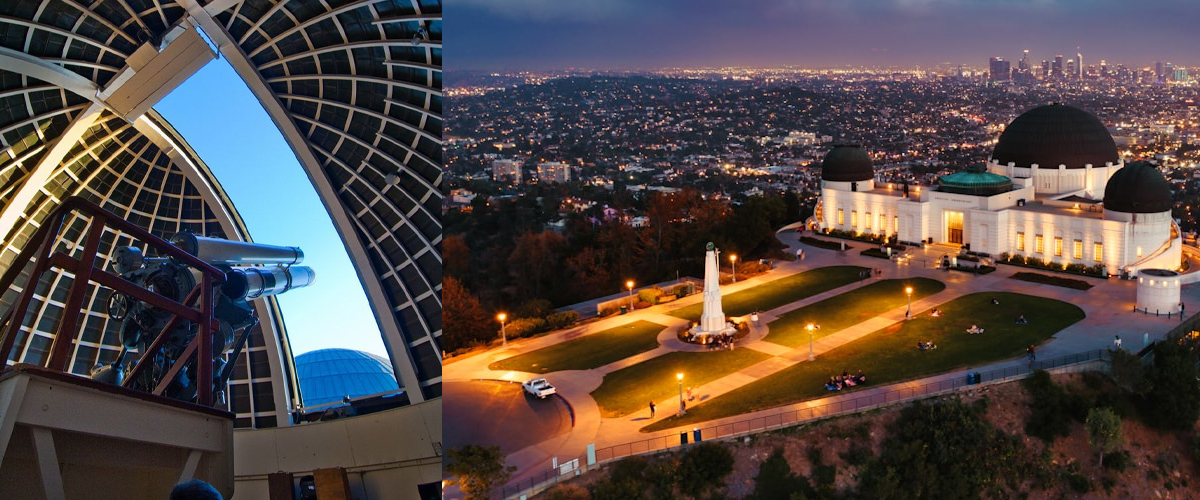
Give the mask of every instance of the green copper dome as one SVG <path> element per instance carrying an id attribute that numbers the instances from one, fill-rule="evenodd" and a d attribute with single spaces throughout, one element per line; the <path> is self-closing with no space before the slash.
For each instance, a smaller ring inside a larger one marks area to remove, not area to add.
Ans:
<path id="1" fill-rule="evenodd" d="M 1012 182 L 1010 178 L 1000 175 L 987 172 L 983 165 L 973 165 L 962 171 L 940 177 L 938 181 L 940 191 L 960 194 L 990 196 L 1012 190 Z"/>

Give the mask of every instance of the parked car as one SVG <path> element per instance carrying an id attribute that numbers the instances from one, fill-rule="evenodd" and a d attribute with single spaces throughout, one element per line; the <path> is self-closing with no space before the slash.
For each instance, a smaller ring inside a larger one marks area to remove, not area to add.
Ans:
<path id="1" fill-rule="evenodd" d="M 522 384 L 523 390 L 530 395 L 543 399 L 548 396 L 556 394 L 556 389 L 544 378 L 540 377 L 527 381 Z"/>

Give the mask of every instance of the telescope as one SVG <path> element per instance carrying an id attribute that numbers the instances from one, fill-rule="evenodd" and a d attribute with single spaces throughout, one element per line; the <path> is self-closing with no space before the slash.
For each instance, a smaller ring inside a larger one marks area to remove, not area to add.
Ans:
<path id="1" fill-rule="evenodd" d="M 198 383 L 212 383 L 217 403 L 224 404 L 226 387 L 234 365 L 258 319 L 249 302 L 258 298 L 281 294 L 293 289 L 309 286 L 315 281 L 315 272 L 309 267 L 296 265 L 303 261 L 303 252 L 298 248 L 225 240 L 181 232 L 169 238 L 172 245 L 208 263 L 225 274 L 225 282 L 214 290 L 213 316 L 217 323 L 212 339 L 213 381 L 192 380 L 197 359 L 208 359 L 203 356 L 192 357 L 163 391 L 164 395 L 186 401 L 195 401 Z M 153 390 L 162 382 L 200 330 L 193 321 L 177 320 L 166 339 L 153 348 L 155 337 L 169 325 L 174 317 L 172 313 L 123 293 L 112 291 L 107 306 L 110 319 L 122 322 L 119 338 L 122 347 L 113 363 L 96 365 L 91 374 L 93 379 L 146 391 Z M 145 257 L 139 247 L 120 247 L 113 254 L 113 267 L 120 276 L 138 286 L 171 301 L 182 303 L 198 282 L 200 272 L 172 257 Z M 128 354 L 135 351 L 152 365 L 147 369 L 140 370 L 134 381 L 125 381 L 124 377 L 133 361 L 127 361 Z"/>

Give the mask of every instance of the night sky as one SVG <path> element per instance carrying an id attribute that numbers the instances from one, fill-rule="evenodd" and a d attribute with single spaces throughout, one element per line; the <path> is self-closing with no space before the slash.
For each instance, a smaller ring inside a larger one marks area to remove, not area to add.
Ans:
<path id="1" fill-rule="evenodd" d="M 913 67 L 963 63 L 976 68 L 986 67 L 988 57 L 997 56 L 1016 62 L 1027 48 L 1034 66 L 1058 53 L 1073 59 L 1078 45 L 1087 66 L 1105 58 L 1110 65 L 1149 66 L 1160 60 L 1182 66 L 1200 66 L 1200 0 L 576 0 L 446 0 L 444 14 L 445 29 L 444 66 L 448 70 L 654 69 L 667 67 L 766 66 L 794 65 L 813 68 L 844 67 L 850 65 Z"/>

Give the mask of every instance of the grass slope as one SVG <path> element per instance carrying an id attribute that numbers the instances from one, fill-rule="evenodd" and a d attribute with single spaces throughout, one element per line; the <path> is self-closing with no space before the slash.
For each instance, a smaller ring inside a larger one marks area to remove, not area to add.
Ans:
<path id="1" fill-rule="evenodd" d="M 916 301 L 945 289 L 944 283 L 928 278 L 882 280 L 852 291 L 841 294 L 784 314 L 769 324 L 769 332 L 764 340 L 794 348 L 799 347 L 808 342 L 808 333 L 805 327 L 810 323 L 820 325 L 821 329 L 814 332 L 814 338 L 819 338 L 873 318 L 883 312 L 907 305 L 908 298 L 904 289 L 910 285 L 913 289 L 912 299 Z"/>
<path id="2" fill-rule="evenodd" d="M 802 362 L 690 409 L 683 418 L 673 417 L 645 427 L 642 431 L 655 431 L 799 402 L 830 395 L 822 386 L 831 374 L 840 374 L 845 368 L 853 372 L 861 368 L 867 373 L 870 386 L 943 373 L 964 367 L 986 364 L 1022 355 L 1029 344 L 1040 344 L 1062 329 L 1085 318 L 1084 312 L 1075 305 L 1057 300 L 1020 294 L 996 292 L 967 295 L 938 306 L 943 312 L 943 317 L 935 318 L 925 314 L 910 321 L 897 323 L 826 353 L 812 362 Z M 918 340 L 933 340 L 939 348 L 932 351 L 918 351 L 915 346 Z M 964 332 L 973 323 L 985 329 L 987 333 L 970 336 Z M 1015 325 L 1015 317 L 1022 314 L 1030 321 L 1026 326 Z M 991 298 L 999 299 L 1000 305 L 992 304 Z"/>
<path id="3" fill-rule="evenodd" d="M 591 394 L 598 404 L 603 418 L 619 417 L 639 411 L 648 411 L 648 402 L 655 401 L 662 411 L 674 412 L 678 403 L 679 385 L 676 378 L 677 373 L 684 373 L 683 387 L 698 386 L 738 371 L 746 367 L 767 359 L 768 355 L 748 348 L 705 352 L 672 352 L 611 373 L 605 376 L 603 383 Z"/>
<path id="4" fill-rule="evenodd" d="M 744 316 L 756 311 L 767 311 L 859 280 L 861 272 L 868 268 L 856 266 L 830 266 L 815 269 L 767 282 L 749 289 L 723 296 L 722 307 L 726 316 Z M 698 321 L 702 313 L 703 302 L 668 312 L 669 315 L 694 321 Z"/>
<path id="5" fill-rule="evenodd" d="M 657 336 L 666 326 L 643 320 L 639 320 L 628 324 L 583 336 L 579 338 L 508 358 L 491 364 L 488 369 L 497 370 L 511 370 L 538 373 L 545 373 L 564 370 L 583 370 L 596 368 L 658 347 Z"/>

